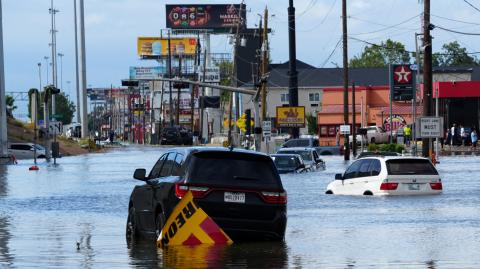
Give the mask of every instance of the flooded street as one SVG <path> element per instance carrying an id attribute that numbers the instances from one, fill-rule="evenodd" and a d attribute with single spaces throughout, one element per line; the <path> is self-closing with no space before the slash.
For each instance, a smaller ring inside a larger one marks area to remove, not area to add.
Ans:
<path id="1" fill-rule="evenodd" d="M 284 186 L 288 193 L 288 222 L 285 243 L 245 243 L 224 247 L 185 247 L 158 250 L 151 244 L 141 244 L 128 249 L 125 238 L 125 225 L 127 216 L 129 195 L 134 186 L 142 183 L 131 178 L 135 168 L 151 168 L 160 155 L 162 148 L 132 147 L 99 154 L 60 158 L 56 167 L 41 164 L 38 172 L 27 171 L 32 161 L 22 161 L 16 166 L 0 167 L 0 268 L 148 268 L 152 267 L 181 268 L 247 267 L 252 268 L 344 268 L 348 267 L 433 268 L 458 268 L 477 267 L 480 262 L 480 191 L 480 157 L 472 156 L 441 157 L 438 167 L 445 188 L 443 194 L 435 196 L 405 197 L 360 197 L 325 195 L 326 185 L 334 178 L 334 174 L 343 172 L 346 165 L 341 156 L 325 156 L 327 171 L 281 176 Z"/>

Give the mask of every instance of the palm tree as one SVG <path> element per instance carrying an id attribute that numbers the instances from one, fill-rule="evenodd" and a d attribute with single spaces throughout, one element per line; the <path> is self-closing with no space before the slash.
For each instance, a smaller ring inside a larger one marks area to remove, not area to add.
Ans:
<path id="1" fill-rule="evenodd" d="M 7 116 L 13 118 L 13 110 L 14 110 L 18 107 L 14 105 L 15 100 L 12 96 L 8 95 L 6 95 L 6 100 L 7 112 Z"/>

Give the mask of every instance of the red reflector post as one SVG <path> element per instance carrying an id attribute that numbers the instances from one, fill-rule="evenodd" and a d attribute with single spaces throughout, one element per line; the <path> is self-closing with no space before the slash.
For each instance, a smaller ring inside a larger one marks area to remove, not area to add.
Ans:
<path id="1" fill-rule="evenodd" d="M 381 184 L 380 189 L 381 190 L 396 190 L 398 186 L 398 183 L 390 183 L 392 182 L 385 183 L 385 182 Z"/>
<path id="2" fill-rule="evenodd" d="M 437 182 L 439 183 L 430 183 L 430 186 L 432 190 L 442 190 L 443 188 L 443 187 L 441 182 Z"/>

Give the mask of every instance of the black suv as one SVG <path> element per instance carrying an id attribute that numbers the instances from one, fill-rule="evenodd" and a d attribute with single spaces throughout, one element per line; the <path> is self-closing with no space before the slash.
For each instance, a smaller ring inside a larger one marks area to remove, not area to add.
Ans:
<path id="1" fill-rule="evenodd" d="M 193 137 L 192 132 L 184 128 L 180 127 L 167 127 L 162 130 L 160 143 L 163 145 L 192 145 L 193 141 Z"/>
<path id="2" fill-rule="evenodd" d="M 147 177 L 145 169 L 136 169 L 133 177 L 147 184 L 134 187 L 130 198 L 126 234 L 129 242 L 140 237 L 151 238 L 158 235 L 174 208 L 180 200 L 188 191 L 192 192 L 195 202 L 234 240 L 255 239 L 280 240 L 284 238 L 287 217 L 286 213 L 287 195 L 272 159 L 267 155 L 251 151 L 221 148 L 190 147 L 174 149 L 162 155 Z"/>

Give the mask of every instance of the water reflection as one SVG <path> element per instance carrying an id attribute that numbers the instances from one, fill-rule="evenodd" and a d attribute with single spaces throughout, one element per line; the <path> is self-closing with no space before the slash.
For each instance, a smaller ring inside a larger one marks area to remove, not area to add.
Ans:
<path id="1" fill-rule="evenodd" d="M 288 252 L 286 244 L 282 242 L 241 243 L 228 246 L 220 245 L 176 246 L 171 246 L 164 249 L 158 249 L 151 243 L 144 243 L 133 244 L 129 250 L 131 261 L 131 265 L 150 268 L 161 266 L 165 268 L 224 268 L 228 267 L 251 268 L 288 268 Z"/>
<path id="2" fill-rule="evenodd" d="M 81 268 L 92 268 L 92 266 L 94 262 L 94 251 L 92 247 L 91 242 L 93 226 L 89 223 L 83 223 L 79 225 L 83 228 L 82 229 L 79 241 L 75 242 L 77 243 L 77 251 L 82 254 L 83 258 L 81 261 Z"/>
<path id="3" fill-rule="evenodd" d="M 11 237 L 11 235 L 9 229 L 9 223 L 8 219 L 4 217 L 0 217 L 0 267 L 2 268 L 6 267 L 7 268 L 13 266 L 14 257 L 13 256 L 10 251 L 9 245 Z"/>

